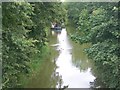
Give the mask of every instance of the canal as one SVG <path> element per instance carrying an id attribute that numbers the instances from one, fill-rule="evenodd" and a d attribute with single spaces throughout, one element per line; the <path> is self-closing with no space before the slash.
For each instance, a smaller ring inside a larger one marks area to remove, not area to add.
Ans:
<path id="1" fill-rule="evenodd" d="M 26 86 L 28 88 L 61 88 L 65 87 L 70 88 L 89 88 L 91 87 L 91 83 L 94 82 L 94 81 L 96 77 L 93 75 L 92 70 L 92 63 L 87 57 L 85 53 L 83 52 L 85 47 L 86 48 L 89 47 L 89 44 L 85 44 L 81 45 L 72 41 L 69 37 L 69 36 L 66 29 L 62 29 L 62 32 L 58 33 L 52 31 L 50 36 L 49 39 L 49 46 L 51 50 L 49 54 L 51 54 L 50 55 L 49 59 L 44 60 L 42 64 L 40 65 L 40 69 L 34 76 L 30 77 L 30 79 Z"/>

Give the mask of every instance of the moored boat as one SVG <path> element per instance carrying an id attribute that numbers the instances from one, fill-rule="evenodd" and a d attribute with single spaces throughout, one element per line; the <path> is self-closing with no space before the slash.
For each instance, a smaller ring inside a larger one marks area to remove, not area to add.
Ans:
<path id="1" fill-rule="evenodd" d="M 52 24 L 51 29 L 57 32 L 61 32 L 62 30 L 62 28 L 60 24 Z"/>

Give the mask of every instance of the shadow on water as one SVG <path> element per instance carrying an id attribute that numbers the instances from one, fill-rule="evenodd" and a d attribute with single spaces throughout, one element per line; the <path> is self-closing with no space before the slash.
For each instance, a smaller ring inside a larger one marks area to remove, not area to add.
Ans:
<path id="1" fill-rule="evenodd" d="M 29 82 L 27 85 L 27 87 L 32 88 L 90 88 L 92 84 L 90 83 L 94 82 L 95 78 L 91 71 L 91 65 L 92 65 L 88 59 L 83 51 L 83 49 L 89 46 L 89 44 L 80 45 L 75 43 L 69 39 L 67 33 L 66 29 L 62 29 L 62 32 L 57 33 L 53 31 L 52 31 L 50 36 L 49 37 L 49 46 L 51 50 L 51 54 L 49 60 L 43 60 L 45 61 L 41 64 L 40 69 L 35 76 L 31 77 L 30 78 Z"/>

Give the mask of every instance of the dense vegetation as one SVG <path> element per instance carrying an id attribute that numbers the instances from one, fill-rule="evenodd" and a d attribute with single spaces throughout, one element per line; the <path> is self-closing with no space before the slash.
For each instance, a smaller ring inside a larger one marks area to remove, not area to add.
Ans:
<path id="1" fill-rule="evenodd" d="M 30 62 L 32 62 L 34 60 L 32 59 L 35 54 L 37 54 L 41 55 L 43 50 L 43 48 L 46 44 L 47 46 L 48 38 L 47 36 L 49 31 L 46 27 L 50 27 L 51 22 L 55 21 L 59 21 L 62 19 L 64 19 L 65 15 L 66 12 L 64 8 L 62 8 L 62 4 L 60 3 L 51 3 L 41 2 L 37 3 L 33 2 L 30 3 L 26 2 L 3 2 L 2 5 L 2 17 L 3 15 L 2 22 L 2 55 L 2 60 L 3 64 L 2 69 L 2 87 L 5 88 L 12 88 L 21 87 L 22 83 L 20 83 L 21 75 L 25 75 L 23 76 L 29 75 L 30 71 L 31 73 Z M 63 11 L 62 13 L 60 12 Z"/>
<path id="2" fill-rule="evenodd" d="M 109 2 L 103 3 L 70 3 L 66 4 L 68 13 L 66 15 L 66 11 L 62 3 L 53 3 L 41 2 L 37 3 L 33 2 L 9 2 L 4 3 L 6 2 L 2 3 L 2 37 L 2 60 L 3 64 L 2 69 L 2 87 L 5 88 L 10 88 L 21 87 L 22 83 L 20 81 L 22 75 L 25 76 L 29 75 L 31 71 L 30 63 L 34 61 L 34 56 L 38 55 L 38 54 L 42 56 L 42 52 L 48 50 L 44 50 L 44 46 L 47 46 L 48 42 L 48 35 L 51 22 L 55 21 L 58 22 L 63 21 L 61 20 L 66 21 L 66 16 L 68 16 L 68 20 L 72 22 L 76 28 L 75 33 L 72 34 L 71 37 L 73 40 L 81 44 L 86 43 L 91 43 L 91 47 L 86 49 L 85 50 L 89 57 L 95 62 L 96 70 L 98 74 L 96 75 L 98 79 L 102 81 L 106 87 L 120 89 L 120 61 L 119 63 L 120 57 L 120 52 L 119 54 L 120 48 L 119 44 L 120 36 L 120 27 L 118 22 L 119 16 L 118 11 L 120 8 L 118 4 L 119 3 L 107 3 Z M 1 3 L 0 5 L 0 10 L 1 8 Z"/>
<path id="3" fill-rule="evenodd" d="M 90 48 L 88 48 L 85 50 L 90 58 L 95 61 L 96 71 L 98 72 L 97 79 L 101 80 L 107 88 L 113 88 L 120 89 L 120 60 L 120 47 L 119 43 L 120 37 L 120 27 L 118 21 L 119 18 L 118 11 L 120 8 L 118 4 L 119 3 L 113 3 L 105 2 L 103 3 L 69 3 L 68 6 L 68 17 L 74 24 L 76 28 L 75 33 L 71 35 L 71 38 L 75 41 L 80 43 L 81 44 L 86 43 L 90 43 L 92 44 Z"/>

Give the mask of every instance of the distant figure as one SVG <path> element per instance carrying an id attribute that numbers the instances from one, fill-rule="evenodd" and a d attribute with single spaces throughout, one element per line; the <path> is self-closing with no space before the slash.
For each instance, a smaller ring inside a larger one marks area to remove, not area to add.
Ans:
<path id="1" fill-rule="evenodd" d="M 56 25 L 52 24 L 52 28 L 54 28 L 54 26 Z"/>
<path id="2" fill-rule="evenodd" d="M 58 27 L 58 24 L 56 22 L 55 27 Z"/>
<path id="3" fill-rule="evenodd" d="M 56 22 L 52 22 L 51 25 L 52 30 L 54 27 L 55 29 L 56 23 Z"/>

